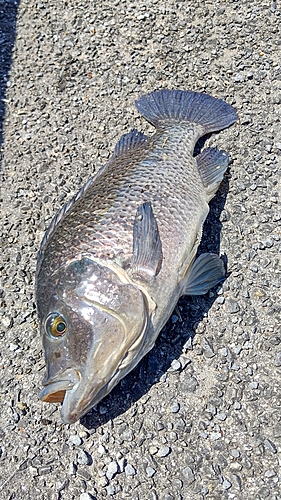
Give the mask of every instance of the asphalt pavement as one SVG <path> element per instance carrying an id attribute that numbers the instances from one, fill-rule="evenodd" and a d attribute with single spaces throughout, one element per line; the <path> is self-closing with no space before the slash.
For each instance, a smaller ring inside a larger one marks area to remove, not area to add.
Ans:
<path id="1" fill-rule="evenodd" d="M 81 500 L 99 499 L 161 500 L 280 500 L 281 402 L 280 209 L 278 205 L 280 193 L 281 128 L 280 5 L 270 0 L 134 1 L 0 0 L 0 166 L 1 170 L 0 229 L 1 254 L 0 265 L 0 499 Z M 76 424 L 64 425 L 60 419 L 59 404 L 42 403 L 38 397 L 44 372 L 44 361 L 35 307 L 34 284 L 37 252 L 44 234 L 55 213 L 109 158 L 120 136 L 134 128 L 150 135 L 154 130 L 137 112 L 134 103 L 139 96 L 161 88 L 182 89 L 205 92 L 225 100 L 236 108 L 240 120 L 228 129 L 205 139 L 205 144 L 225 149 L 231 157 L 231 165 L 214 200 L 204 229 L 201 250 L 215 252 L 224 257 L 228 272 L 225 282 L 202 297 L 182 298 L 151 352 L 98 406 Z"/>

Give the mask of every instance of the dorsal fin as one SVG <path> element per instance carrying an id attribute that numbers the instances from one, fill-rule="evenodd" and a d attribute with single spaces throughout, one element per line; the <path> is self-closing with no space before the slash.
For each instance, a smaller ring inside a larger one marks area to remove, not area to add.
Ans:
<path id="1" fill-rule="evenodd" d="M 96 177 L 96 176 L 90 178 L 82 188 L 67 202 L 60 209 L 53 218 L 47 230 L 46 231 L 40 246 L 37 257 L 37 269 L 40 264 L 45 247 L 50 238 L 53 233 L 55 228 L 58 224 L 64 217 L 67 212 L 71 209 L 74 204 L 84 193 L 92 184 Z M 97 175 L 100 173 L 98 171 Z"/>
<path id="2" fill-rule="evenodd" d="M 141 132 L 140 132 L 135 129 L 132 130 L 132 131 L 123 135 L 118 142 L 115 147 L 113 155 L 111 159 L 115 159 L 129 152 L 142 145 L 147 141 L 148 137 Z"/>
<path id="3" fill-rule="evenodd" d="M 225 151 L 214 148 L 205 148 L 196 158 L 197 164 L 200 175 L 203 183 L 206 189 L 207 194 L 213 195 L 217 189 L 223 178 L 224 174 L 227 169 L 229 162 L 229 157 Z"/>

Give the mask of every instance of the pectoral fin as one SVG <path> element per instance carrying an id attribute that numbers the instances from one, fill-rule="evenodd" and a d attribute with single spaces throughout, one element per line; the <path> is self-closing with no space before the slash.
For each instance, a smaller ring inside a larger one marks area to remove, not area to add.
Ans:
<path id="1" fill-rule="evenodd" d="M 202 295 L 208 292 L 208 290 L 220 282 L 225 276 L 225 270 L 223 262 L 216 254 L 209 254 L 205 253 L 200 255 L 192 264 L 185 277 L 186 283 L 183 293 L 185 295 Z"/>
<path id="2" fill-rule="evenodd" d="M 143 279 L 151 279 L 157 275 L 161 269 L 162 259 L 162 247 L 156 219 L 153 213 L 152 207 L 150 202 L 146 202 L 138 207 L 134 223 L 133 242 L 133 254 L 131 262 L 131 273 Z"/>

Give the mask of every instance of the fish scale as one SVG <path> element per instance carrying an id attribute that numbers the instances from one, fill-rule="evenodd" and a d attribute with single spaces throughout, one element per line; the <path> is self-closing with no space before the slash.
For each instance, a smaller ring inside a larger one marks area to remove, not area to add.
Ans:
<path id="1" fill-rule="evenodd" d="M 139 361 L 153 346 L 161 329 L 171 314 L 180 296 L 185 294 L 198 295 L 205 293 L 224 278 L 225 272 L 222 260 L 215 254 L 203 254 L 195 259 L 201 237 L 203 224 L 209 210 L 208 203 L 218 188 L 228 164 L 227 153 L 212 148 L 206 149 L 194 159 L 193 155 L 196 141 L 203 135 L 230 125 L 237 119 L 236 111 L 228 104 L 205 94 L 187 91 L 163 90 L 141 97 L 135 104 L 146 119 L 156 127 L 156 133 L 150 138 L 135 130 L 121 137 L 110 160 L 55 216 L 43 239 L 38 256 L 36 287 L 37 305 L 46 363 L 46 374 L 41 399 L 47 402 L 62 402 L 61 416 L 64 422 L 73 423 L 101 400 Z"/>
<path id="2" fill-rule="evenodd" d="M 97 182 L 90 185 L 55 232 L 61 249 L 55 264 L 56 268 L 71 259 L 79 251 L 99 257 L 108 251 L 111 257 L 117 256 L 122 252 L 125 260 L 129 258 L 132 252 L 133 226 L 136 209 L 138 205 L 149 199 L 153 204 L 154 213 L 159 215 L 159 230 L 163 237 L 164 246 L 167 237 L 180 238 L 181 232 L 177 229 L 188 226 L 190 208 L 194 214 L 198 205 L 198 211 L 202 211 L 202 205 L 205 200 L 205 192 L 191 152 L 194 148 L 196 133 L 188 126 L 186 131 L 173 126 L 169 131 L 164 131 L 155 138 L 149 141 L 146 147 L 147 154 L 145 160 L 138 160 L 137 155 L 132 160 L 130 154 L 125 160 L 108 162 L 106 177 L 98 177 Z M 169 135 L 176 138 L 176 144 L 180 145 L 179 154 L 177 149 L 173 147 L 173 143 L 169 146 Z M 56 244 L 55 240 L 50 245 L 49 252 L 53 261 L 53 250 Z M 50 263 L 46 254 L 45 265 L 49 275 Z M 74 226 L 77 230 L 70 241 L 69 237 Z M 68 241 L 69 245 L 62 245 L 62 241 Z M 187 185 L 186 180 L 190 175 L 190 181 Z M 186 133 L 193 132 L 191 138 Z M 168 139 L 163 148 L 163 140 Z M 177 220 L 173 219 L 177 212 Z M 149 191 L 145 188 L 149 184 Z M 182 200 L 180 206 L 178 200 Z"/>

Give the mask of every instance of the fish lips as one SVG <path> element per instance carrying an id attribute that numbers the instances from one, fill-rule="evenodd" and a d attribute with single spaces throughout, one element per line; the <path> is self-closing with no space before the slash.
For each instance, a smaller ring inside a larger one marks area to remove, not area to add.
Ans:
<path id="1" fill-rule="evenodd" d="M 61 417 L 64 423 L 71 424 L 78 420 L 93 406 L 92 399 L 85 395 L 81 397 L 81 391 L 83 394 L 83 389 L 85 385 L 85 381 L 80 371 L 73 369 L 68 369 L 51 379 L 43 380 L 44 389 L 42 391 L 40 395 L 40 399 L 45 402 L 52 403 L 62 402 L 61 413 Z"/>
<path id="2" fill-rule="evenodd" d="M 66 394 L 70 391 L 75 391 L 79 385 L 81 378 L 81 373 L 77 370 L 72 369 L 68 369 L 62 373 L 61 373 L 54 378 L 49 380 L 43 381 L 44 388 L 40 395 L 40 399 L 45 402 L 50 402 L 54 403 L 59 402 L 64 402 Z"/>

